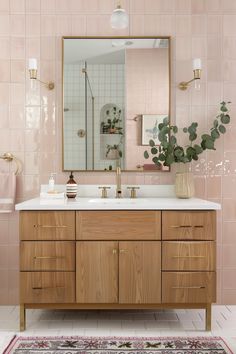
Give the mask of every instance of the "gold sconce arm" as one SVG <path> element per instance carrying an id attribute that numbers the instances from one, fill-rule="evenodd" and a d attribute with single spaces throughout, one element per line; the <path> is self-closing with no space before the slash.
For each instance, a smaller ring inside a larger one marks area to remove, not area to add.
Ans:
<path id="1" fill-rule="evenodd" d="M 190 80 L 186 82 L 184 81 L 179 83 L 178 87 L 180 88 L 178 89 L 185 90 L 186 90 L 191 82 L 192 82 L 201 78 L 201 69 L 195 69 L 194 71 L 193 69 L 194 75 L 193 79 Z"/>
<path id="2" fill-rule="evenodd" d="M 50 81 L 49 82 L 45 82 L 37 78 L 37 69 L 29 69 L 30 79 L 36 80 L 38 81 L 44 85 L 50 90 L 53 90 L 55 86 L 54 82 Z"/>

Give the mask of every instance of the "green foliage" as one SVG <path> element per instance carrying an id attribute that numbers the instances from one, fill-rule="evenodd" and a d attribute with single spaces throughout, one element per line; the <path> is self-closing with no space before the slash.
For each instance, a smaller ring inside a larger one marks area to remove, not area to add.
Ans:
<path id="1" fill-rule="evenodd" d="M 230 123 L 227 104 L 231 102 L 223 102 L 220 103 L 220 114 L 216 116 L 209 133 L 201 135 L 201 139 L 199 143 L 195 143 L 195 141 L 198 137 L 197 131 L 198 123 L 194 122 L 188 127 L 184 127 L 183 130 L 184 134 L 188 134 L 189 145 L 183 147 L 179 146 L 176 135 L 179 130 L 177 126 L 171 126 L 168 117 L 164 118 L 163 122 L 158 125 L 159 132 L 158 137 L 160 141 L 160 145 L 156 147 L 154 141 L 150 139 L 149 144 L 151 148 L 150 152 L 146 151 L 144 152 L 144 156 L 147 160 L 150 156 L 150 153 L 153 155 L 152 160 L 156 165 L 161 166 L 159 165 L 169 166 L 174 163 L 187 163 L 193 160 L 198 160 L 200 154 L 205 150 L 215 150 L 215 141 L 220 138 L 220 134 L 225 134 L 226 130 L 225 125 Z"/>

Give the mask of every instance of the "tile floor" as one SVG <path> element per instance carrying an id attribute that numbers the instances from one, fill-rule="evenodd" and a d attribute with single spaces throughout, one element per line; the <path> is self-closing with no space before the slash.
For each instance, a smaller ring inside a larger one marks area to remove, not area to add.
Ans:
<path id="1" fill-rule="evenodd" d="M 205 317 L 204 310 L 173 310 L 149 311 L 91 311 L 33 310 L 27 310 L 27 331 L 20 333 L 23 335 L 73 335 L 102 336 L 168 336 L 168 335 L 175 336 L 198 336 L 213 335 L 220 336 L 225 339 L 230 346 L 233 352 L 236 353 L 236 306 L 221 306 L 217 305 L 213 306 L 212 331 L 208 332 L 204 331 L 204 321 Z M 6 344 L 12 336 L 18 332 L 19 320 L 19 306 L 0 306 L 0 352 L 1 354 Z"/>

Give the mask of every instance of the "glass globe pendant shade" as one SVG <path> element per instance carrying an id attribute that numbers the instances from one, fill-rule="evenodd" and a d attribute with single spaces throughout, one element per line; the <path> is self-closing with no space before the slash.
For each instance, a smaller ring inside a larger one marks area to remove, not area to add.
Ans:
<path id="1" fill-rule="evenodd" d="M 113 12 L 111 16 L 110 23 L 111 23 L 111 27 L 115 29 L 123 29 L 127 28 L 129 23 L 129 19 L 128 15 L 124 9 L 123 10 L 119 4 L 116 9 Z"/>

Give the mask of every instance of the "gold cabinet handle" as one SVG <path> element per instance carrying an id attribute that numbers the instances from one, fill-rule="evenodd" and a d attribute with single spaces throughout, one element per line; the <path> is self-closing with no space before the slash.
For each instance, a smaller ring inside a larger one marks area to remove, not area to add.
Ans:
<path id="1" fill-rule="evenodd" d="M 120 249 L 119 252 L 122 253 L 126 253 L 128 251 L 125 249 Z"/>
<path id="2" fill-rule="evenodd" d="M 203 286 L 185 286 L 187 287 L 183 286 L 178 286 L 180 287 L 172 287 L 172 289 L 204 289 L 207 287 Z"/>
<path id="3" fill-rule="evenodd" d="M 172 256 L 172 258 L 178 258 L 176 259 L 181 258 L 193 258 L 202 259 L 206 257 L 204 256 Z"/>
<path id="4" fill-rule="evenodd" d="M 117 249 L 113 249 L 112 253 L 115 254 L 117 254 Z"/>
<path id="5" fill-rule="evenodd" d="M 34 224 L 34 228 L 40 228 L 38 227 L 45 228 L 66 228 L 69 226 L 63 225 L 46 225 Z"/>
<path id="6" fill-rule="evenodd" d="M 33 259 L 35 260 L 42 259 L 46 259 L 51 260 L 62 259 L 66 257 L 51 256 L 34 256 Z"/>
<path id="7" fill-rule="evenodd" d="M 54 289 L 61 289 L 66 287 L 63 286 L 58 286 L 54 287 L 32 287 L 32 290 L 39 290 Z"/>
<path id="8" fill-rule="evenodd" d="M 172 225 L 171 228 L 204 228 L 204 225 Z"/>

